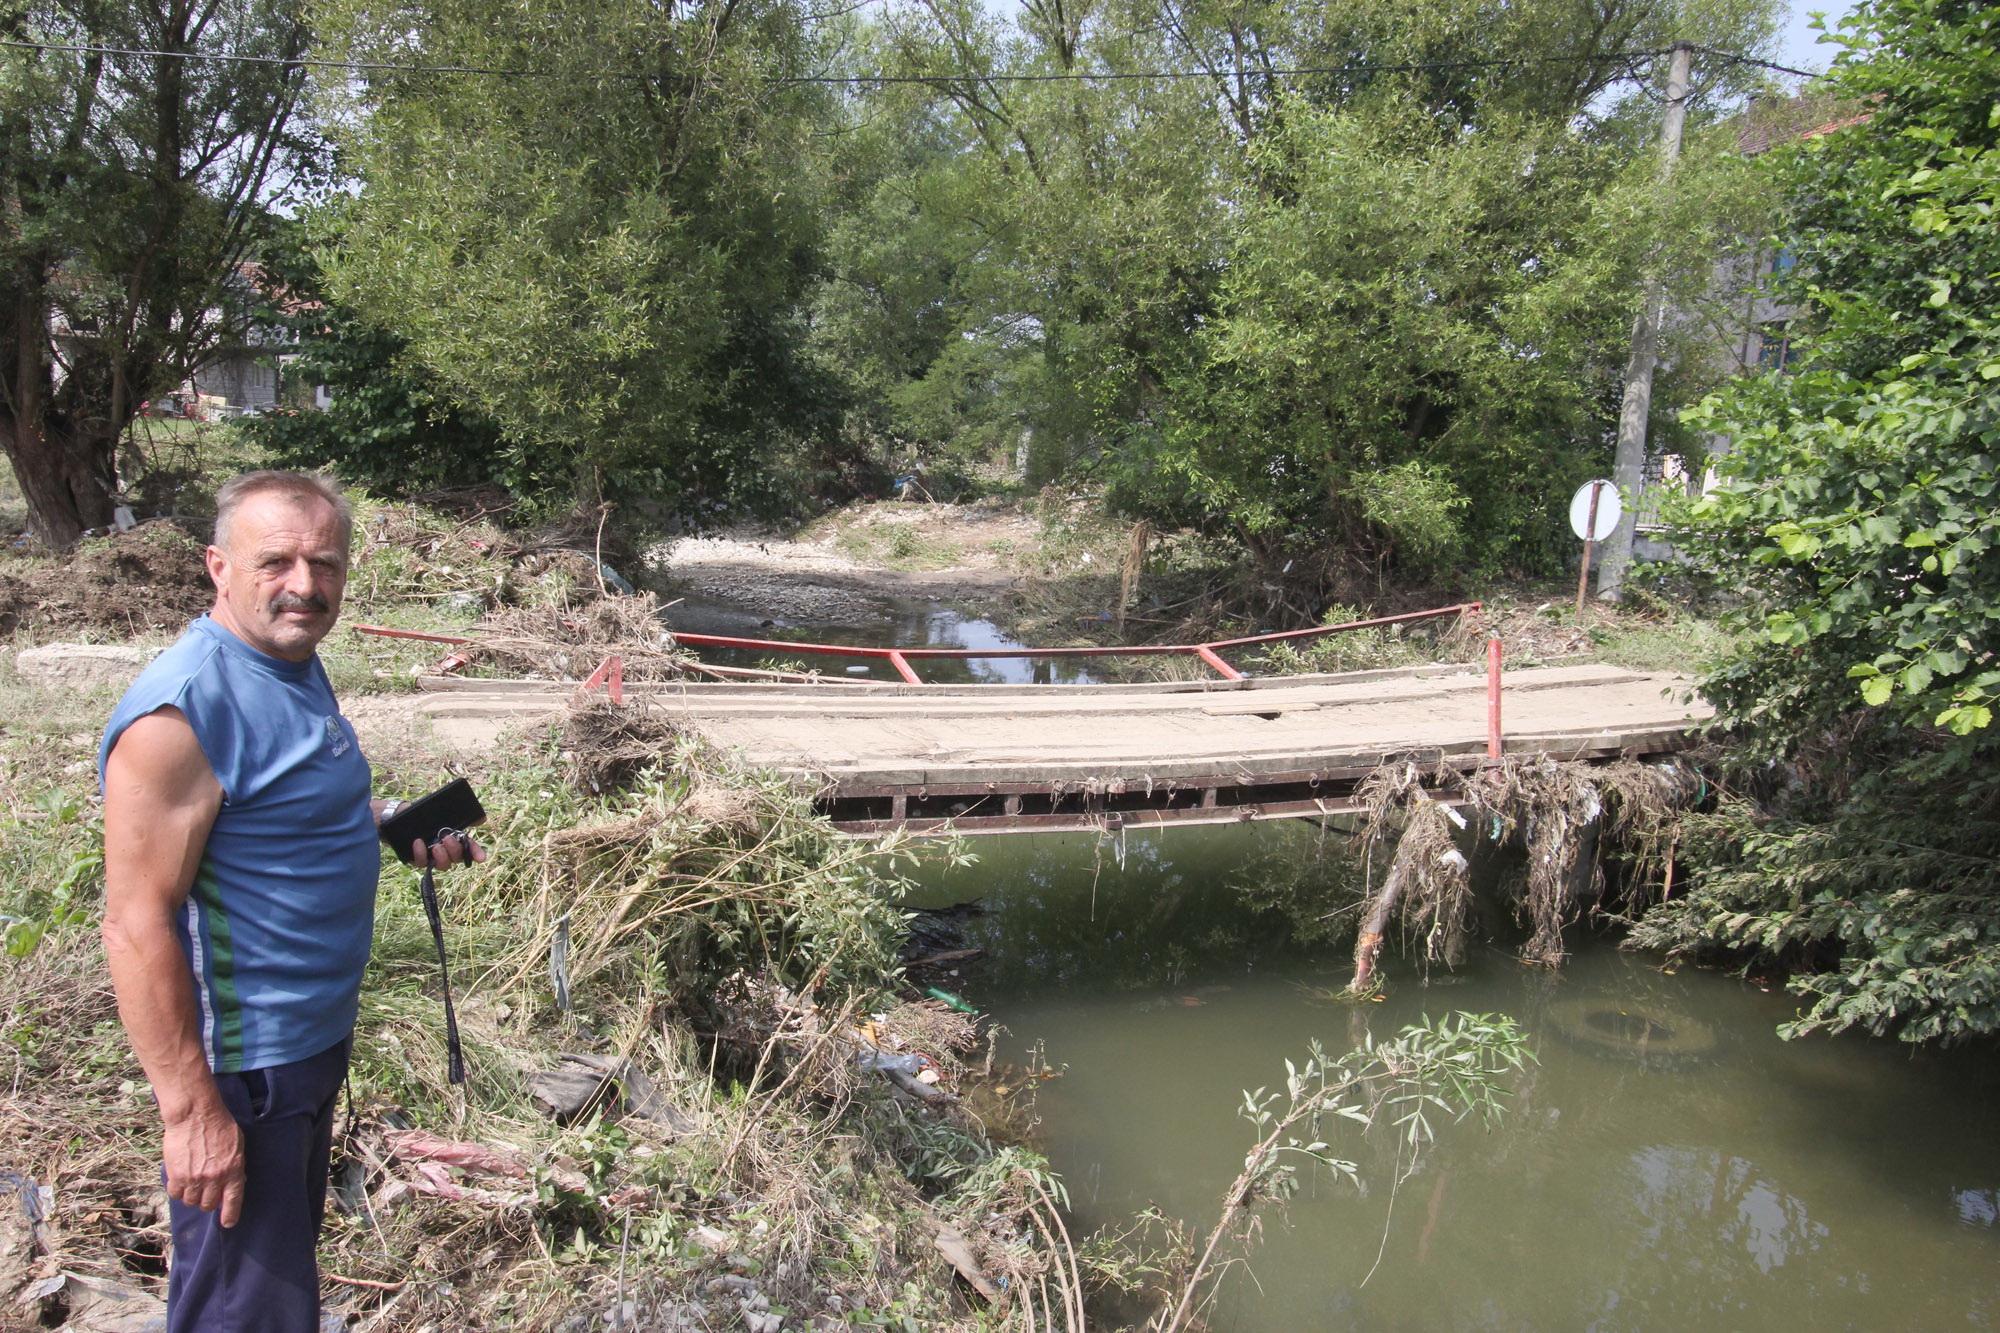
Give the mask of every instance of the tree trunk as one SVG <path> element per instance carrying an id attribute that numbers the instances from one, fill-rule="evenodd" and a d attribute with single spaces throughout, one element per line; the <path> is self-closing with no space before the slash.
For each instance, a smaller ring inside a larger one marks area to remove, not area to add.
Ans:
<path id="1" fill-rule="evenodd" d="M 51 352 L 52 306 L 45 290 L 55 263 L 44 255 L 24 256 L 10 275 L 12 296 L 0 344 L 0 404 L 0 447 L 5 449 L 27 506 L 29 532 L 48 546 L 59 549 L 73 545 L 87 529 L 109 527 L 116 501 L 116 450 L 125 417 L 91 419 L 79 427 L 55 382 Z"/>
<path id="2" fill-rule="evenodd" d="M 17 480 L 27 504 L 30 532 L 44 543 L 58 549 L 75 543 L 87 529 L 109 527 L 115 504 L 115 434 L 65 431 L 55 423 L 17 417 L 3 439 Z"/>

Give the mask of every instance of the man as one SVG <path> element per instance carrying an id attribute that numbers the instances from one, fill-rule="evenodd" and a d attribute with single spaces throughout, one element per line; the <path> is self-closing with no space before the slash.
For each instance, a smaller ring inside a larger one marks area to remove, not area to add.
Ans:
<path id="1" fill-rule="evenodd" d="M 345 588 L 352 523 L 346 500 L 329 481 L 296 473 L 258 472 L 236 478 L 218 492 L 215 534 L 205 560 L 217 593 L 213 608 L 145 670 L 115 709 L 99 750 L 105 812 L 106 952 L 121 1019 L 159 1104 L 174 1246 L 168 1297 L 169 1333 L 227 1330 L 318 1333 L 319 1286 L 314 1252 L 324 1204 L 336 1094 L 343 1082 L 372 927 L 379 862 L 375 828 L 389 802 L 370 800 L 370 769 L 337 705 L 315 649 L 336 622 Z M 462 847 L 412 848 L 421 865 L 485 858 L 470 839 Z"/>

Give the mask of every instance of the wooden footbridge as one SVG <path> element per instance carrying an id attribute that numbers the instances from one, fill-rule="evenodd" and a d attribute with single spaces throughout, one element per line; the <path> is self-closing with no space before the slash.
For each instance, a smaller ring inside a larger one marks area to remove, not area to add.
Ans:
<path id="1" fill-rule="evenodd" d="M 1147 684 L 949 685 L 898 682 L 729 680 L 625 686 L 624 697 L 661 710 L 752 765 L 799 773 L 823 784 L 822 807 L 844 830 L 982 833 L 1083 828 L 1124 828 L 1334 815 L 1353 811 L 1355 786 L 1382 763 L 1406 757 L 1451 777 L 1491 762 L 1489 676 L 1481 666 L 1436 665 L 1369 672 Z M 1660 755 L 1684 748 L 1691 728 L 1710 713 L 1684 677 L 1590 664 L 1507 671 L 1498 689 L 1504 753 L 1543 753 L 1569 761 Z M 555 712 L 577 693 L 575 685 L 435 678 L 422 709 L 446 739 L 475 744 L 506 721 Z"/>

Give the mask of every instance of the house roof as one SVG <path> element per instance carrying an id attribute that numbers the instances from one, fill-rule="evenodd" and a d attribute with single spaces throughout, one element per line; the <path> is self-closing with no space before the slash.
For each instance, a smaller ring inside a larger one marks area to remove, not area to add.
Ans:
<path id="1" fill-rule="evenodd" d="M 1806 93 L 1792 98 L 1767 98 L 1754 102 L 1739 118 L 1737 133 L 1739 150 L 1747 156 L 1754 156 L 1783 145 L 1817 138 L 1866 123 L 1872 119 L 1873 110 L 1850 101 L 1825 94 Z"/>

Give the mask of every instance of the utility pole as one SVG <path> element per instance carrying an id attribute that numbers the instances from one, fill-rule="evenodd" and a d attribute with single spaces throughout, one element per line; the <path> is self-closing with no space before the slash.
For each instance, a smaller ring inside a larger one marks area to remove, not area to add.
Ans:
<path id="1" fill-rule="evenodd" d="M 1618 601 L 1634 549 L 1635 527 L 1643 481 L 1652 388 L 1664 302 L 1658 275 L 1648 274 L 1643 305 L 1634 325 L 1626 370 L 1612 479 L 1626 503 L 1621 519 L 1604 546 L 1596 584 L 1599 598 Z M 1661 147 L 1661 179 L 1663 189 L 1669 187 L 1681 144 L 1691 72 L 1692 45 L 1681 41 L 1672 47 Z"/>

